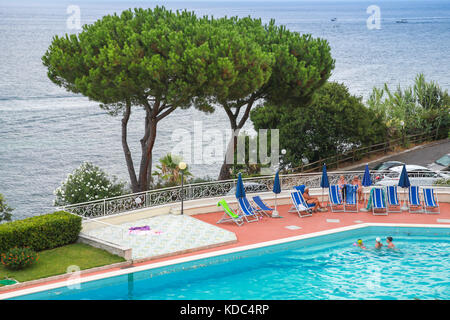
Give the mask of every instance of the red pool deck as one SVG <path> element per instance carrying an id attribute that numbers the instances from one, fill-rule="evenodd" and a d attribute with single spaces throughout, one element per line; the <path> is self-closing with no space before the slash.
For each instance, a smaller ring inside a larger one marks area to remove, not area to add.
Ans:
<path id="1" fill-rule="evenodd" d="M 374 215 L 370 212 L 361 212 L 356 213 L 340 212 L 333 213 L 332 211 L 314 213 L 312 216 L 300 218 L 297 213 L 291 213 L 287 211 L 292 207 L 289 205 L 278 206 L 278 210 L 282 218 L 275 218 L 265 217 L 257 222 L 245 223 L 241 226 L 237 226 L 234 222 L 229 222 L 218 224 L 216 223 L 223 215 L 223 211 L 212 213 L 193 215 L 192 217 L 225 229 L 234 232 L 237 237 L 237 242 L 234 243 L 172 256 L 163 258 L 150 260 L 133 264 L 132 266 L 140 266 L 149 265 L 159 262 L 221 250 L 254 244 L 272 240 L 275 240 L 343 227 L 363 223 L 390 223 L 394 224 L 398 223 L 417 224 L 435 224 L 450 225 L 450 203 L 440 203 L 440 214 L 408 213 L 409 212 L 395 213 L 390 213 L 386 216 Z M 9 290 L 4 290 L 0 291 L 0 295 L 5 293 L 66 281 L 65 278 L 41 283 Z M 114 267 L 95 272 L 88 272 L 81 275 L 81 278 L 107 273 L 113 271 L 121 270 L 123 266 L 118 267 Z M 301 228 L 293 230 L 286 228 L 288 226 L 296 226 Z"/>

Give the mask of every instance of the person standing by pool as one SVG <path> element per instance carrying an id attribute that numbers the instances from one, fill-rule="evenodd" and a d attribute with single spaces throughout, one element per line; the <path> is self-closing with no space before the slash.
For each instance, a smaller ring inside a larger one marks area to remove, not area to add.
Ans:
<path id="1" fill-rule="evenodd" d="M 347 182 L 344 176 L 345 175 L 341 175 L 338 181 L 338 184 L 342 194 L 342 200 L 345 201 L 346 197 L 346 186 Z"/>
<path id="2" fill-rule="evenodd" d="M 353 185 L 357 185 L 358 186 L 357 190 L 358 196 L 358 201 L 362 201 L 363 199 L 363 192 L 362 185 L 361 181 L 358 176 L 354 176 L 354 177 L 351 184 Z"/>
<path id="3" fill-rule="evenodd" d="M 388 245 L 387 247 L 390 248 L 395 248 L 395 245 L 393 243 L 393 238 L 390 236 L 389 236 L 386 238 Z"/>
<path id="4" fill-rule="evenodd" d="M 381 241 L 380 237 L 377 237 L 376 239 L 375 248 L 378 249 L 382 249 L 380 248 L 384 245 L 381 243 Z"/>

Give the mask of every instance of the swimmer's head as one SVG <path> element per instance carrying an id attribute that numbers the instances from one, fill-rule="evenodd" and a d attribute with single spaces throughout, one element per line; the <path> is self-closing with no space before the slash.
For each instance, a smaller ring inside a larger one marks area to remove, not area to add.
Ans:
<path id="1" fill-rule="evenodd" d="M 390 236 L 386 238 L 389 242 L 392 242 L 393 240 L 394 239 Z"/>
<path id="2" fill-rule="evenodd" d="M 377 237 L 376 240 L 376 242 L 381 242 L 381 241 L 380 237 Z"/>
<path id="3" fill-rule="evenodd" d="M 357 242 L 358 244 L 362 244 L 364 242 L 360 239 L 358 239 Z"/>

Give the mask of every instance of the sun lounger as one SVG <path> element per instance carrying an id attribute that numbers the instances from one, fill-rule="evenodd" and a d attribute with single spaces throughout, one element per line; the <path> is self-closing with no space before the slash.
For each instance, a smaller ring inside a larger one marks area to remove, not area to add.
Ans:
<path id="1" fill-rule="evenodd" d="M 345 210 L 344 204 L 342 200 L 341 191 L 339 187 L 339 185 L 330 185 L 329 188 L 329 196 L 331 211 L 334 212 L 344 212 Z M 340 207 L 343 209 L 338 209 L 338 207 Z"/>
<path id="2" fill-rule="evenodd" d="M 409 189 L 409 196 L 408 203 L 409 213 L 422 213 L 424 212 L 423 207 L 420 200 L 419 191 L 419 186 L 415 186 L 411 185 Z"/>
<path id="3" fill-rule="evenodd" d="M 258 216 L 259 212 L 252 206 L 246 197 L 240 197 L 242 198 L 237 198 L 239 207 L 240 215 L 242 217 L 248 222 L 254 222 L 259 220 Z"/>
<path id="4" fill-rule="evenodd" d="M 439 204 L 437 198 L 434 193 L 434 189 L 432 188 L 423 188 L 424 206 L 424 212 L 427 213 L 439 214 L 440 213 L 440 209 Z"/>
<path id="5" fill-rule="evenodd" d="M 388 215 L 387 208 L 385 202 L 383 189 L 381 188 L 374 188 L 372 196 L 372 211 L 373 215 Z"/>
<path id="6" fill-rule="evenodd" d="M 300 185 L 292 187 L 297 191 L 298 191 L 302 194 L 303 194 L 306 188 L 306 185 Z"/>
<path id="7" fill-rule="evenodd" d="M 293 186 L 293 188 L 294 190 L 299 192 L 303 195 L 306 188 L 306 185 L 300 185 L 296 186 Z M 296 212 L 296 209 L 294 205 L 287 211 L 290 212 Z"/>
<path id="8" fill-rule="evenodd" d="M 390 185 L 392 186 L 387 186 L 387 211 L 390 213 L 399 213 L 401 212 L 400 203 L 398 197 L 397 186 L 395 185 Z"/>
<path id="9" fill-rule="evenodd" d="M 347 212 L 357 212 L 359 211 L 358 206 L 358 192 L 357 194 L 358 185 L 346 185 L 346 198 L 344 204 L 344 211 Z"/>
<path id="10" fill-rule="evenodd" d="M 232 221 L 236 223 L 239 227 L 240 226 L 244 223 L 243 219 L 230 208 L 227 202 L 223 199 L 218 202 L 217 206 L 221 206 L 224 210 L 224 214 L 223 217 L 216 223 L 220 223 Z"/>
<path id="11" fill-rule="evenodd" d="M 311 205 L 307 203 L 303 197 L 303 195 L 298 191 L 293 191 L 295 192 L 291 192 L 291 198 L 296 212 L 298 213 L 299 217 L 311 216 L 312 212 Z"/>
<path id="12" fill-rule="evenodd" d="M 260 198 L 262 197 L 258 196 L 253 196 L 252 199 L 255 205 L 256 205 L 260 212 L 261 212 L 267 215 L 267 216 L 271 216 L 271 214 L 270 213 L 275 209 L 270 207 Z"/>

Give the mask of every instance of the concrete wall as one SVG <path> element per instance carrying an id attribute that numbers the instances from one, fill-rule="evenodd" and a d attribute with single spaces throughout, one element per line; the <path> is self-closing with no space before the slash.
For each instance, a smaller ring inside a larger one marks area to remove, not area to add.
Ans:
<path id="1" fill-rule="evenodd" d="M 132 249 L 130 248 L 121 247 L 121 246 L 104 241 L 97 238 L 90 237 L 84 234 L 80 234 L 77 242 L 82 243 L 84 243 L 97 248 L 105 250 L 111 253 L 119 256 L 122 257 L 127 260 L 131 260 L 132 256 Z"/>

